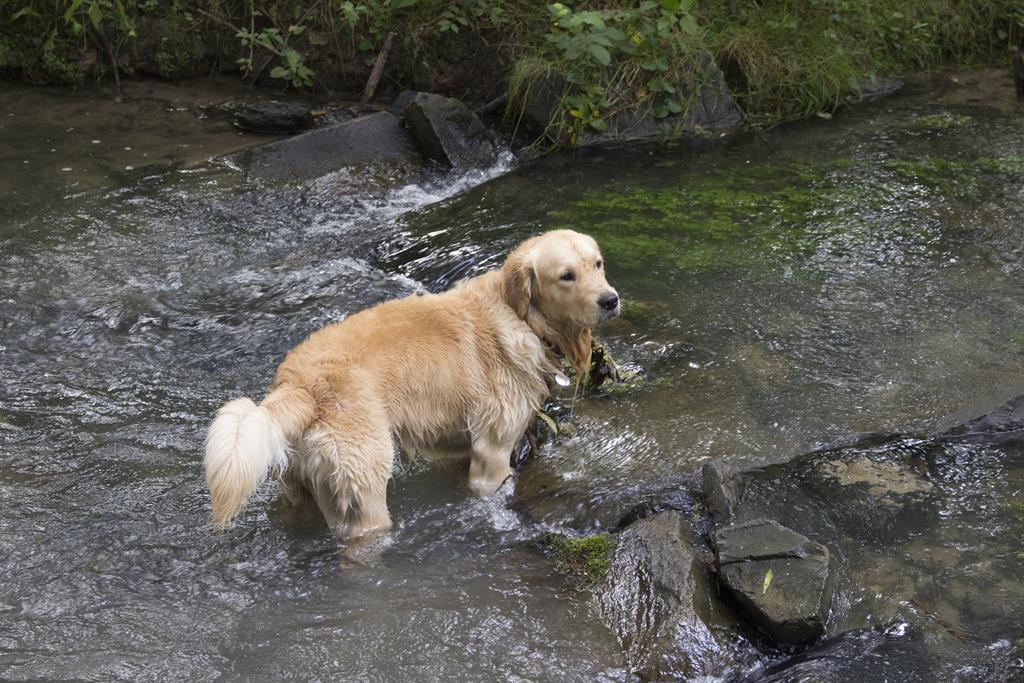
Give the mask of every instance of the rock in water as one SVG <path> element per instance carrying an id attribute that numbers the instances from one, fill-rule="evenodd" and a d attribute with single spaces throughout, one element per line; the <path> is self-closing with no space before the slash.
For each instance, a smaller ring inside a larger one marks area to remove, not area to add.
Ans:
<path id="1" fill-rule="evenodd" d="M 253 176 L 269 180 L 288 181 L 311 179 L 344 167 L 377 162 L 395 164 L 419 164 L 423 161 L 396 117 L 388 112 L 379 112 L 246 150 L 230 157 Z"/>
<path id="2" fill-rule="evenodd" d="M 737 505 L 742 496 L 743 488 L 743 479 L 735 469 L 721 458 L 717 458 L 706 463 L 702 468 L 702 484 L 703 494 L 710 514 L 716 524 L 726 523 L 731 520 Z"/>
<path id="3" fill-rule="evenodd" d="M 666 512 L 635 523 L 620 533 L 599 598 L 601 617 L 622 644 L 630 671 L 646 679 L 688 680 L 698 676 L 724 676 L 750 665 L 756 655 L 751 647 L 735 635 L 733 615 L 718 601 L 715 588 L 692 544 L 690 531 L 682 515 L 676 512 Z"/>
<path id="4" fill-rule="evenodd" d="M 265 134 L 286 134 L 305 130 L 312 127 L 315 121 L 308 106 L 297 103 L 290 103 L 275 101 L 265 101 L 242 105 L 235 113 L 234 122 L 237 127 L 244 131 Z"/>
<path id="5" fill-rule="evenodd" d="M 477 116 L 458 100 L 431 93 L 418 93 L 405 110 L 406 124 L 414 141 L 425 158 L 456 168 L 482 168 L 493 165 L 497 159 L 497 149 L 487 129 Z"/>
<path id="6" fill-rule="evenodd" d="M 895 623 L 882 628 L 848 631 L 823 641 L 795 656 L 761 671 L 751 672 L 738 683 L 781 683 L 831 681 L 899 681 L 903 683 L 923 683 L 936 680 L 930 665 L 930 658 L 919 631 L 907 623 Z"/>
<path id="7" fill-rule="evenodd" d="M 822 635 L 832 596 L 832 587 L 829 551 L 824 547 L 770 519 L 757 519 L 718 530 L 714 537 L 717 564 L 721 580 L 760 629 L 777 642 L 787 644 L 811 641 Z"/>

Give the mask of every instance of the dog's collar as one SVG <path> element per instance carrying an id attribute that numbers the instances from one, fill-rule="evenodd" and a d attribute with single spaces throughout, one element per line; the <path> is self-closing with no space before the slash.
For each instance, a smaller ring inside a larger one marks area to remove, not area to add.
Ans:
<path id="1" fill-rule="evenodd" d="M 554 383 L 561 387 L 565 387 L 571 384 L 570 380 L 559 368 L 551 372 Z M 564 355 L 557 346 L 545 339 L 541 341 L 546 345 L 548 350 L 554 356 L 556 366 L 561 364 Z"/>

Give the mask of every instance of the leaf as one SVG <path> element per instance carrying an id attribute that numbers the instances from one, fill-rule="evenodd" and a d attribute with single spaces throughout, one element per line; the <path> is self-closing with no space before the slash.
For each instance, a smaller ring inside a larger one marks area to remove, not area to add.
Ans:
<path id="1" fill-rule="evenodd" d="M 557 425 L 553 418 L 541 411 L 538 411 L 537 415 L 542 419 L 552 432 L 553 434 L 557 435 L 559 430 Z"/>
<path id="2" fill-rule="evenodd" d="M 76 25 L 80 26 L 79 22 L 74 19 L 74 15 L 81 4 L 83 0 L 72 0 L 65 12 L 64 17 L 64 21 L 74 26 Z"/>
<path id="3" fill-rule="evenodd" d="M 24 16 L 29 16 L 39 18 L 41 15 L 30 6 L 25 6 L 15 13 L 10 19 L 12 22 Z"/>
<path id="4" fill-rule="evenodd" d="M 588 47 L 590 52 L 601 65 L 608 66 L 611 61 L 611 55 L 606 47 L 596 44 L 592 44 Z"/>
<path id="5" fill-rule="evenodd" d="M 773 580 L 773 570 L 769 568 L 764 577 L 762 594 L 766 593 Z"/>
<path id="6" fill-rule="evenodd" d="M 681 30 L 686 34 L 692 36 L 699 34 L 699 27 L 696 19 L 693 15 L 687 14 L 680 19 L 679 24 Z"/>
<path id="7" fill-rule="evenodd" d="M 94 29 L 98 31 L 100 30 L 101 24 L 104 17 L 102 9 L 97 2 L 93 2 L 89 7 L 87 11 L 87 15 Z"/>

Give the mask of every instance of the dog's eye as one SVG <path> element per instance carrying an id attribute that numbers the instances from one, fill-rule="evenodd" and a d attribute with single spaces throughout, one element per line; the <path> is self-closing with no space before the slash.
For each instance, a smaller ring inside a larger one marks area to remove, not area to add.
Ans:
<path id="1" fill-rule="evenodd" d="M 601 269 L 603 265 L 603 261 L 599 259 L 599 260 L 596 261 L 596 265 L 595 263 L 597 269 Z"/>
<path id="2" fill-rule="evenodd" d="M 567 271 L 560 276 L 561 281 L 570 282 L 575 280 L 575 276 L 573 272 Z"/>

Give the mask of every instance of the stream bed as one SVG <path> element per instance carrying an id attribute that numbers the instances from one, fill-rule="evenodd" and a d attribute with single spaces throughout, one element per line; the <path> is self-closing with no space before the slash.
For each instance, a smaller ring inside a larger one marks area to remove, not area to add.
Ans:
<path id="1" fill-rule="evenodd" d="M 589 149 L 464 175 L 397 174 L 385 167 L 340 172 L 296 186 L 259 185 L 211 156 L 254 143 L 196 107 L 195 87 L 129 85 L 126 102 L 114 105 L 100 90 L 59 90 L 0 84 L 0 499 L 0 680 L 304 680 L 632 681 L 591 597 L 557 574 L 539 542 L 550 532 L 607 530 L 647 492 L 690 481 L 705 461 L 720 456 L 741 467 L 773 467 L 863 433 L 931 433 L 1024 394 L 1024 116 L 1006 92 L 976 87 L 999 79 L 971 74 L 919 80 L 892 97 L 765 133 L 691 145 Z M 285 353 L 314 329 L 384 299 L 444 287 L 497 264 L 513 244 L 537 232 L 564 226 L 594 235 L 602 247 L 610 281 L 633 307 L 598 334 L 617 358 L 641 377 L 633 388 L 572 401 L 573 434 L 550 441 L 521 471 L 519 487 L 480 501 L 466 492 L 464 469 L 402 462 L 388 492 L 395 528 L 380 554 L 355 561 L 342 555 L 315 512 L 285 510 L 268 483 L 225 533 L 211 528 L 201 459 L 206 426 L 221 403 L 239 396 L 260 397 Z M 928 666 L 937 680 L 984 680 L 1024 633 L 1024 465 L 1019 446 L 942 456 L 925 474 L 942 493 L 931 509 L 944 523 L 923 526 L 914 514 L 856 518 L 857 529 L 885 526 L 871 553 L 850 557 L 847 569 L 864 582 L 841 588 L 828 620 L 828 634 L 902 618 L 919 629 Z M 812 506 L 822 532 L 847 529 Z M 542 485 L 541 501 L 525 510 L 516 498 Z"/>

